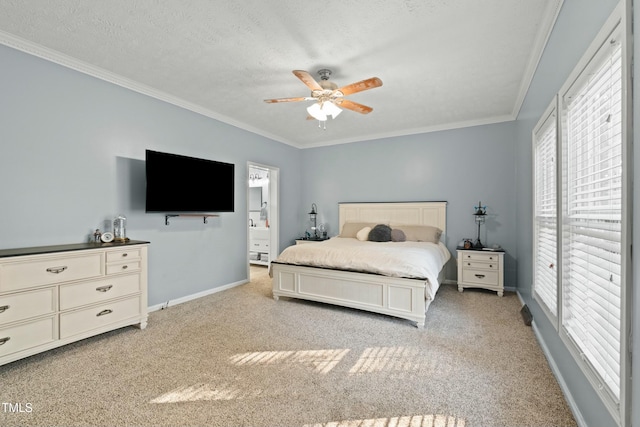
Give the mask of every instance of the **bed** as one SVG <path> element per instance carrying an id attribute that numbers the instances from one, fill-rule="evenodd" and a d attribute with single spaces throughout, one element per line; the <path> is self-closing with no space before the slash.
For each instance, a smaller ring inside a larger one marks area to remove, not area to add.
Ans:
<path id="1" fill-rule="evenodd" d="M 311 266 L 292 263 L 287 256 L 290 251 L 311 251 L 315 245 L 320 251 L 321 245 L 339 243 L 336 239 L 346 240 L 340 237 L 336 237 L 327 242 L 312 243 L 288 248 L 271 264 L 273 298 L 287 297 L 315 301 L 388 315 L 412 321 L 420 328 L 424 327 L 426 313 L 443 279 L 443 267 L 451 256 L 442 242 L 446 242 L 446 202 L 412 202 L 408 203 L 339 203 L 339 225 L 341 232 L 346 223 L 351 226 L 357 223 L 374 223 L 387 224 L 393 227 L 412 226 L 430 226 L 439 228 L 442 232 L 439 243 L 430 243 L 442 251 L 443 260 L 438 261 L 438 267 L 433 267 L 429 272 L 417 272 L 408 274 L 401 270 L 388 273 L 377 271 L 364 271 L 360 260 L 352 259 L 353 270 L 327 266 Z M 366 242 L 372 245 L 396 245 L 396 242 L 376 243 Z M 347 245 L 357 245 L 355 239 Z M 417 246 L 406 242 L 406 246 Z"/>

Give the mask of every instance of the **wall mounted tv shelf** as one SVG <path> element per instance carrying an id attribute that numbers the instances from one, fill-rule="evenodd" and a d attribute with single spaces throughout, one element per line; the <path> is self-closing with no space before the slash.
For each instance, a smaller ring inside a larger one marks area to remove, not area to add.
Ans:
<path id="1" fill-rule="evenodd" d="M 217 217 L 220 215 L 214 214 L 166 214 L 165 217 L 165 225 L 170 225 L 169 220 L 169 218 L 178 217 L 202 217 L 203 219 L 203 223 L 206 224 L 208 223 L 207 219 L 211 217 Z"/>

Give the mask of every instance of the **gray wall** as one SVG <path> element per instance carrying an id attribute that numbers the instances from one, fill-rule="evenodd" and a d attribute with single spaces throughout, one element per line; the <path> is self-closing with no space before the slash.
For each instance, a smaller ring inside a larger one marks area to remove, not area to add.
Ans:
<path id="1" fill-rule="evenodd" d="M 561 341 L 557 333 L 537 303 L 532 298 L 532 250 L 533 246 L 532 229 L 532 130 L 537 122 L 590 44 L 618 2 L 614 0 L 593 0 L 583 1 L 565 0 L 552 34 L 547 45 L 517 120 L 516 178 L 517 238 L 518 267 L 517 276 L 518 290 L 531 310 L 542 339 L 542 344 L 547 348 L 569 391 L 581 418 L 590 426 L 612 426 L 616 424 Z M 636 413 L 634 425 L 640 424 L 640 419 Z"/>
<path id="2" fill-rule="evenodd" d="M 468 128 L 303 150 L 303 161 L 305 171 L 303 178 L 303 207 L 307 213 L 313 203 L 317 203 L 319 212 L 318 221 L 328 224 L 329 235 L 338 235 L 338 202 L 428 201 L 447 201 L 447 245 L 455 258 L 455 247 L 462 238 L 476 238 L 477 230 L 473 216 L 474 208 L 480 200 L 488 209 L 487 223 L 481 229 L 481 240 L 487 245 L 497 243 L 506 249 L 505 286 L 515 287 L 516 268 L 515 211 L 515 122 Z M 456 271 L 449 266 L 446 279 L 455 279 Z M 306 224 L 301 223 L 301 233 Z"/>
<path id="3" fill-rule="evenodd" d="M 304 232 L 311 203 L 319 205 L 319 221 L 327 223 L 331 235 L 337 234 L 337 202 L 446 200 L 448 204 L 448 246 L 451 251 L 462 237 L 476 237 L 471 208 L 480 200 L 488 205 L 490 217 L 482 236 L 484 243 L 499 243 L 507 250 L 506 285 L 516 286 L 533 312 L 544 343 L 558 368 L 576 406 L 589 427 L 614 423 L 531 296 L 532 265 L 531 204 L 531 129 L 617 3 L 613 0 L 566 0 L 516 122 L 304 150 L 298 150 L 11 49 L 0 45 L 0 238 L 0 249 L 83 241 L 91 230 L 121 212 L 128 216 L 128 234 L 131 238 L 151 241 L 150 260 L 150 305 L 246 279 L 246 161 L 280 167 L 281 223 L 281 250 Z M 204 224 L 199 220 L 176 219 L 166 228 L 162 215 L 144 214 L 144 151 L 148 148 L 236 163 L 236 211 Z M 640 244 L 640 208 L 634 211 L 634 243 Z M 640 413 L 633 413 L 633 425 L 640 425 Z M 634 308 L 640 307 L 640 292 L 636 292 Z M 640 407 L 640 393 L 636 393 L 633 406 Z M 638 315 L 634 314 L 634 329 L 640 330 Z M 635 185 L 635 198 L 640 201 L 640 185 Z M 635 181 L 640 183 L 639 168 L 635 168 Z M 640 290 L 640 280 L 636 272 L 635 288 Z M 640 161 L 639 150 L 634 151 L 635 161 Z M 633 386 L 639 390 L 637 374 Z"/>
<path id="4" fill-rule="evenodd" d="M 92 229 L 104 228 L 104 222 L 121 213 L 128 217 L 128 236 L 133 239 L 150 241 L 149 262 L 149 306 L 247 279 L 247 208 L 246 204 L 247 160 L 280 168 L 281 242 L 293 239 L 297 231 L 293 226 L 298 218 L 301 174 L 299 150 L 140 94 L 0 45 L 0 183 L 0 248 L 24 247 L 85 241 Z M 236 210 L 211 219 L 206 226 L 201 219 L 175 219 L 166 227 L 162 214 L 144 214 L 145 181 L 144 158 L 146 148 L 233 163 L 236 165 Z"/>

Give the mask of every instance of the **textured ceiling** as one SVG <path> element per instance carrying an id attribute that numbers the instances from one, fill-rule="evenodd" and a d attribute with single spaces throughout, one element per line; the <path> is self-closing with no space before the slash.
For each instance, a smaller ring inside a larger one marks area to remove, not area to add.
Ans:
<path id="1" fill-rule="evenodd" d="M 314 2 L 295 0 L 246 0 L 242 1 L 192 0 L 185 2 L 162 0 L 28 0 L 0 0 L 0 42 L 184 107 L 253 132 L 298 147 L 319 146 L 510 120 L 516 115 L 563 0 L 349 0 Z M 332 69 L 331 80 L 340 86 L 375 76 L 383 81 L 382 87 L 351 95 L 347 98 L 374 108 L 367 116 L 346 110 L 334 120 L 329 119 L 323 131 L 315 120 L 306 120 L 306 108 L 311 102 L 267 104 L 262 99 L 309 96 L 309 90 L 290 72 L 295 69 L 308 70 L 315 78 L 320 68 Z"/>

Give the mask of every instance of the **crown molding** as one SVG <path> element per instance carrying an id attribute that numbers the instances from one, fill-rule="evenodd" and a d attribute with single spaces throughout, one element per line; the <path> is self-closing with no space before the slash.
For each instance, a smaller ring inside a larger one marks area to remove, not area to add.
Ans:
<path id="1" fill-rule="evenodd" d="M 182 108 L 252 133 L 257 134 L 269 139 L 299 148 L 295 143 L 253 127 L 245 123 L 202 107 L 175 96 L 140 83 L 104 69 L 90 64 L 52 49 L 0 30 L 0 43 L 6 46 L 45 60 L 93 77 Z"/>
<path id="2" fill-rule="evenodd" d="M 554 27 L 563 4 L 564 0 L 556 0 L 548 3 L 544 15 L 541 26 L 536 37 L 526 69 L 522 79 L 519 91 L 513 108 L 512 115 L 517 117 L 526 97 L 536 71 Z"/>

